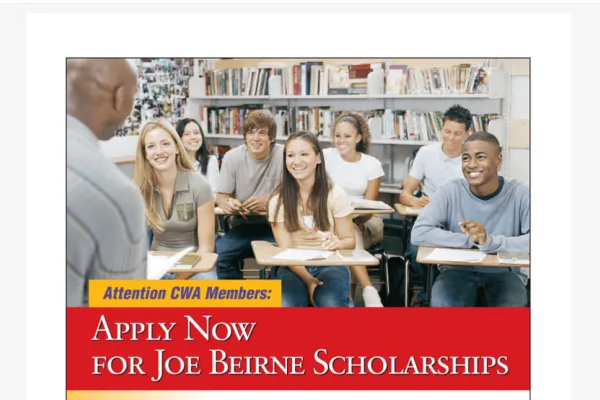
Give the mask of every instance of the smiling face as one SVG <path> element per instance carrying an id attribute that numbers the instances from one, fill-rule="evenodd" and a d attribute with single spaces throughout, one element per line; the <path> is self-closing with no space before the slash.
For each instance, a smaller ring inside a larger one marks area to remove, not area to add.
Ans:
<path id="1" fill-rule="evenodd" d="M 318 164 L 321 164 L 321 156 L 315 152 L 315 150 L 312 145 L 308 140 L 300 139 L 293 139 L 286 146 L 285 152 L 286 156 L 286 167 L 288 171 L 296 180 L 300 182 L 308 180 L 315 179 L 315 172 Z"/>
<path id="2" fill-rule="evenodd" d="M 444 122 L 442 133 L 443 139 L 443 144 L 445 152 L 452 154 L 457 153 L 456 155 L 460 154 L 461 149 L 462 145 L 465 140 L 467 136 L 467 131 L 466 127 L 464 123 L 448 120 Z"/>
<path id="3" fill-rule="evenodd" d="M 361 136 L 353 125 L 347 122 L 341 122 L 336 125 L 334 136 L 334 144 L 339 153 L 343 157 L 347 157 L 355 155 L 356 151 L 356 146 L 361 140 Z"/>
<path id="4" fill-rule="evenodd" d="M 462 167 L 463 173 L 474 193 L 484 195 L 493 193 L 498 184 L 498 170 L 502 163 L 502 157 L 496 144 L 480 140 L 472 140 L 465 143 L 463 147 L 462 160 Z"/>
<path id="5" fill-rule="evenodd" d="M 165 171 L 176 167 L 176 157 L 179 153 L 174 138 L 165 130 L 157 127 L 147 133 L 144 139 L 144 146 L 147 159 L 152 168 L 161 171 Z"/>
<path id="6" fill-rule="evenodd" d="M 267 128 L 260 128 L 256 129 L 253 129 L 247 132 L 245 137 L 245 141 L 247 146 L 248 152 L 254 159 L 261 160 L 268 156 L 270 151 L 271 140 L 269 136 Z"/>
<path id="7" fill-rule="evenodd" d="M 181 139 L 186 151 L 193 153 L 197 152 L 201 148 L 203 141 L 202 135 L 199 126 L 194 122 L 189 122 L 185 127 Z"/>

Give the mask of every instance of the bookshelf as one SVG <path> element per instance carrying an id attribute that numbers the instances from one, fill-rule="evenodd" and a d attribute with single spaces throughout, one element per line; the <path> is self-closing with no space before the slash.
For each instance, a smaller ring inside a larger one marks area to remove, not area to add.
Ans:
<path id="1" fill-rule="evenodd" d="M 268 109 L 283 108 L 289 110 L 296 108 L 326 108 L 334 112 L 344 111 L 391 110 L 416 110 L 427 113 L 442 112 L 455 104 L 460 104 L 470 110 L 473 115 L 497 114 L 500 118 L 490 121 L 488 130 L 497 136 L 503 148 L 507 148 L 508 138 L 508 125 L 510 106 L 510 63 L 505 60 L 494 60 L 496 66 L 488 70 L 487 92 L 483 93 L 413 93 L 391 94 L 387 93 L 311 95 L 282 94 L 280 89 L 272 93 L 270 81 L 267 92 L 256 96 L 240 95 L 207 95 L 206 81 L 202 78 L 191 78 L 189 90 L 190 96 L 187 102 L 186 116 L 202 121 L 206 119 L 202 111 L 203 106 L 220 108 L 254 106 L 259 105 Z M 384 132 L 383 138 L 373 135 L 371 154 L 392 165 L 386 179 L 393 181 L 404 178 L 404 163 L 394 162 L 407 159 L 414 148 L 436 142 L 428 140 L 417 140 L 390 138 L 388 132 Z M 269 60 L 225 60 L 220 67 L 217 61 L 217 68 L 272 67 Z M 222 134 L 208 131 L 206 140 L 213 144 L 225 144 L 234 145 L 241 144 L 242 136 L 235 134 Z M 433 67 L 438 60 L 405 60 L 412 68 L 412 62 L 420 68 Z M 446 59 L 442 64 L 446 66 L 468 62 L 476 63 L 483 60 Z M 506 153 L 501 173 L 507 175 L 508 154 Z M 329 137 L 319 136 L 320 141 L 327 147 L 332 142 Z M 302 60 L 287 60 L 287 65 L 292 66 Z M 380 62 L 382 60 L 367 60 L 361 59 L 361 63 Z M 323 60 L 330 64 L 338 64 L 340 60 Z M 277 136 L 279 142 L 285 141 L 286 136 Z M 287 82 L 287 78 L 282 77 L 282 81 Z"/>

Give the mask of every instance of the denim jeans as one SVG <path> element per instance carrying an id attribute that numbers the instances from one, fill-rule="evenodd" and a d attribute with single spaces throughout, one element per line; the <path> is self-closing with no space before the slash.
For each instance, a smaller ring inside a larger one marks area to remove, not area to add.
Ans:
<path id="1" fill-rule="evenodd" d="M 316 287 L 314 294 L 314 302 L 316 307 L 351 307 L 352 303 L 349 297 L 350 285 L 350 269 L 346 266 L 316 267 L 307 266 L 306 268 L 309 273 L 323 282 L 323 285 Z M 274 278 L 282 281 L 282 307 L 304 307 L 308 306 L 310 301 L 307 287 L 304 281 L 295 273 L 286 267 L 276 267 L 273 272 Z"/>
<path id="2" fill-rule="evenodd" d="M 218 280 L 218 278 L 217 273 L 215 269 L 212 270 L 207 272 L 200 272 L 195 274 L 189 278 L 187 279 L 190 280 Z M 160 279 L 164 280 L 168 280 L 175 279 L 176 273 L 167 273 Z"/>
<path id="3" fill-rule="evenodd" d="M 218 259 L 216 265 L 216 269 L 219 279 L 243 279 L 243 274 L 239 267 L 239 262 L 245 258 L 249 258 L 253 257 L 251 242 L 261 240 L 275 243 L 275 241 L 270 224 L 239 224 L 229 229 L 225 235 L 219 238 L 216 243 L 216 251 L 218 254 Z"/>
<path id="4" fill-rule="evenodd" d="M 527 293 L 526 286 L 516 273 L 509 271 L 494 273 L 487 273 L 470 270 L 444 267 L 435 281 L 432 290 L 431 307 L 473 307 L 482 305 L 479 301 L 479 290 L 481 289 L 485 305 L 492 307 L 524 307 L 527 303 Z"/>

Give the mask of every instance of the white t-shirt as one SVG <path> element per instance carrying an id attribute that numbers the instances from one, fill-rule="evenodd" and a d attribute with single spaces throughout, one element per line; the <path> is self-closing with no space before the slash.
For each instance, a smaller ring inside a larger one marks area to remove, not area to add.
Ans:
<path id="1" fill-rule="evenodd" d="M 423 183 L 423 187 L 422 191 L 429 197 L 433 196 L 436 191 L 444 184 L 451 180 L 464 177 L 462 170 L 462 163 L 460 155 L 453 158 L 448 157 L 442 150 L 442 143 L 435 143 L 420 148 L 415 159 L 409 175 Z"/>
<path id="2" fill-rule="evenodd" d="M 210 183 L 212 191 L 213 197 L 216 195 L 217 186 L 219 178 L 219 170 L 218 161 L 216 157 L 212 155 L 210 155 L 208 160 L 207 167 L 206 175 L 204 175 Z M 200 163 L 196 160 L 193 165 L 195 170 L 201 174 L 201 167 Z"/>
<path id="3" fill-rule="evenodd" d="M 368 184 L 368 181 L 382 177 L 385 175 L 380 161 L 374 157 L 360 152 L 362 158 L 357 162 L 345 162 L 335 147 L 323 149 L 325 161 L 325 166 L 328 174 L 334 183 L 344 189 L 351 201 L 364 199 Z"/>

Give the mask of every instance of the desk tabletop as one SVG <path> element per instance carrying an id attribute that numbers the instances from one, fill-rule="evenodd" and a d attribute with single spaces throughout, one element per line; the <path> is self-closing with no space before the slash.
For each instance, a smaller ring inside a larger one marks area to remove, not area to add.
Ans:
<path id="1" fill-rule="evenodd" d="M 393 209 L 385 210 L 374 209 L 362 210 L 364 209 L 359 210 L 355 209 L 352 214 L 354 216 L 366 215 L 381 214 L 392 214 L 395 212 Z M 215 215 L 233 215 L 227 213 L 220 207 L 215 207 L 214 211 Z M 265 216 L 268 214 L 265 212 L 261 212 L 259 213 L 251 213 L 245 215 L 258 215 Z"/>
<path id="2" fill-rule="evenodd" d="M 316 266 L 340 266 L 363 265 L 379 265 L 379 260 L 375 257 L 367 253 L 371 259 L 370 261 L 365 261 L 362 259 L 359 261 L 354 261 L 346 259 L 343 259 L 335 252 L 325 260 L 297 260 L 299 261 L 278 259 L 272 258 L 285 250 L 274 245 L 266 241 L 252 241 L 251 245 L 258 265 L 267 266 L 295 266 L 299 265 Z"/>
<path id="3" fill-rule="evenodd" d="M 471 262 L 443 262 L 436 260 L 427 260 L 426 258 L 430 253 L 436 249 L 435 247 L 419 247 L 417 256 L 416 261 L 422 264 L 441 264 L 445 265 L 466 266 L 470 266 L 475 267 L 479 266 L 492 267 L 512 267 L 529 268 L 529 265 L 525 264 L 513 264 L 499 263 L 498 259 L 497 254 L 487 254 L 485 258 L 480 262 L 475 263 Z M 478 250 L 461 249 L 459 250 L 474 251 Z"/>
<path id="4" fill-rule="evenodd" d="M 393 214 L 395 213 L 394 209 L 389 208 L 391 209 L 354 209 L 353 213 L 351 214 L 354 216 L 366 215 L 383 214 Z"/>
<path id="5" fill-rule="evenodd" d="M 195 263 L 192 268 L 184 267 L 186 268 L 178 268 L 177 264 L 167 271 L 173 273 L 186 272 L 207 272 L 212 271 L 216 263 L 218 258 L 218 254 L 214 253 L 204 253 L 200 258 L 200 260 Z M 172 256 L 178 253 L 175 252 L 161 251 L 150 251 L 149 253 L 153 255 L 160 256 Z M 197 256 L 197 253 L 191 253 L 187 255 L 181 260 L 185 263 L 186 257 Z"/>
<path id="6" fill-rule="evenodd" d="M 227 213 L 220 207 L 215 207 L 215 209 L 214 211 L 215 215 L 235 215 L 238 213 L 232 214 Z M 265 212 L 261 212 L 259 213 L 246 213 L 244 214 L 248 216 L 253 215 L 258 215 L 265 216 L 268 214 Z"/>
<path id="7" fill-rule="evenodd" d="M 403 216 L 418 216 L 422 208 L 416 207 L 410 207 L 396 202 L 395 207 L 398 213 Z"/>

